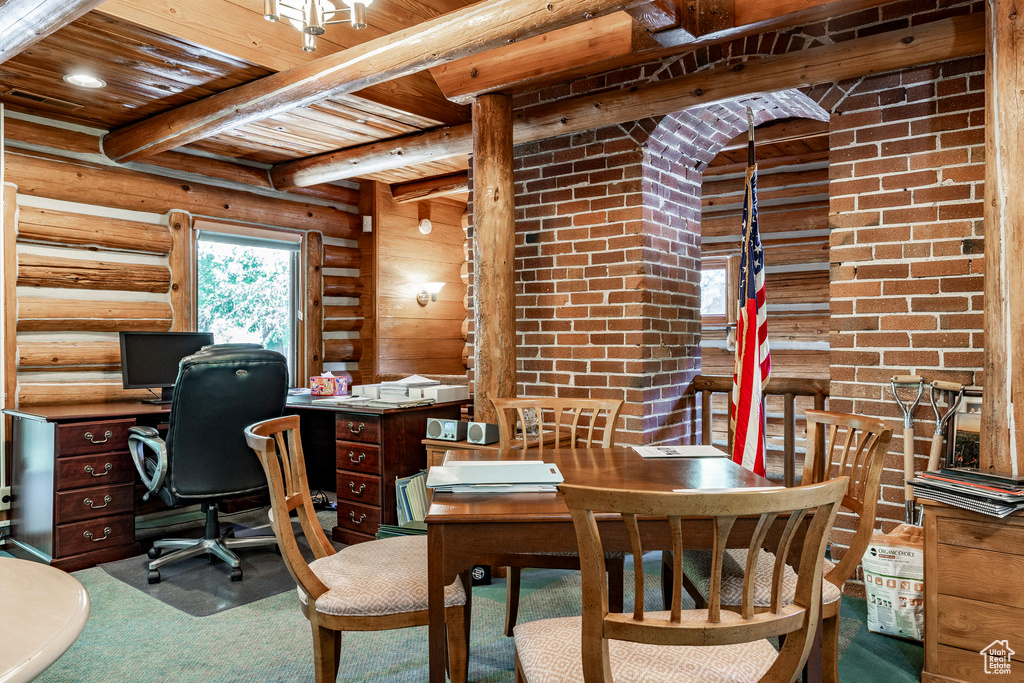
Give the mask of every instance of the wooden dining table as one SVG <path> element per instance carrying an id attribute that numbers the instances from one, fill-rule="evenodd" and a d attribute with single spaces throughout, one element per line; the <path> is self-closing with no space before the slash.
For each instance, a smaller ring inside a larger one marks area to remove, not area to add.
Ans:
<path id="1" fill-rule="evenodd" d="M 474 565 L 507 565 L 516 555 L 550 552 L 578 552 L 576 534 L 567 508 L 560 493 L 457 494 L 434 492 L 426 516 L 428 543 L 428 587 L 430 682 L 445 682 L 446 658 L 444 587 L 459 578 L 465 584 L 467 600 L 471 599 L 470 571 Z M 606 449 L 553 449 L 518 451 L 452 451 L 446 460 L 539 460 L 557 464 L 567 484 L 645 491 L 705 490 L 766 487 L 776 485 L 723 457 L 644 459 L 631 448 L 617 447 Z M 599 517 L 598 522 L 604 550 L 629 552 L 631 546 L 624 526 L 618 516 Z M 672 543 L 665 520 L 640 520 L 641 536 L 644 550 L 671 550 Z M 686 548 L 711 548 L 712 526 L 709 519 L 684 520 L 683 535 Z M 739 519 L 729 539 L 730 546 L 746 548 L 757 521 Z"/>

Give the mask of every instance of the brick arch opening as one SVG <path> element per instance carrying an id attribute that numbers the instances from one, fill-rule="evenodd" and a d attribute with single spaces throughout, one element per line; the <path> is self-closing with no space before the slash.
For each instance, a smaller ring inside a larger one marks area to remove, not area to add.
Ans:
<path id="1" fill-rule="evenodd" d="M 647 318 L 649 343 L 653 351 L 645 383 L 644 441 L 650 443 L 691 439 L 697 408 L 695 397 L 686 393 L 694 377 L 701 373 L 700 275 L 701 271 L 701 187 L 704 168 L 732 138 L 748 129 L 747 106 L 753 110 L 755 126 L 782 118 L 807 118 L 828 122 L 829 114 L 803 92 L 793 90 L 692 108 L 665 116 L 654 126 L 635 125 L 630 135 L 642 148 L 643 261 L 648 269 L 646 287 L 652 314 Z"/>

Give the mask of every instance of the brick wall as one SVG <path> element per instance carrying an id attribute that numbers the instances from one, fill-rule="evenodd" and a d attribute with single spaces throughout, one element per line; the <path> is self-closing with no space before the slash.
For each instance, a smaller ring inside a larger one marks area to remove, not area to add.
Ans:
<path id="1" fill-rule="evenodd" d="M 971 385 L 982 381 L 983 347 L 982 309 L 983 265 L 984 93 L 983 57 L 945 63 L 862 80 L 835 104 L 830 137 L 831 281 L 832 409 L 884 417 L 894 428 L 902 425 L 888 382 L 894 374 L 920 374 L 927 382 L 938 379 Z M 886 530 L 903 518 L 902 430 L 896 428 L 883 481 L 881 516 Z M 935 420 L 926 397 L 915 413 L 917 468 L 925 467 Z"/>
<path id="2" fill-rule="evenodd" d="M 981 59 L 970 59 L 808 88 L 806 94 L 831 114 L 831 346 L 832 408 L 881 417 L 898 428 L 896 409 L 885 384 L 892 375 L 918 371 L 930 380 L 980 381 L 982 263 L 983 83 Z M 691 149 L 681 165 L 663 158 L 670 145 L 654 134 L 662 123 L 668 130 L 677 124 L 677 115 L 659 121 L 647 120 L 520 146 L 516 150 L 519 358 L 520 394 L 611 395 L 626 398 L 624 443 L 674 439 L 687 433 L 683 424 L 690 410 L 680 385 L 697 370 L 692 327 L 685 322 L 695 306 L 692 273 L 700 249 L 692 204 L 699 168 L 689 169 Z M 779 33 L 770 33 L 696 51 L 682 57 L 517 95 L 516 107 L 672 77 L 753 56 L 804 49 L 983 9 L 982 3 L 908 0 Z M 902 521 L 902 445 L 898 436 L 891 445 L 880 517 L 883 531 Z M 695 147 L 714 153 L 717 138 L 746 128 L 696 114 Z M 928 407 L 917 412 L 918 455 L 927 454 Z M 841 546 L 843 531 L 833 537 Z"/>

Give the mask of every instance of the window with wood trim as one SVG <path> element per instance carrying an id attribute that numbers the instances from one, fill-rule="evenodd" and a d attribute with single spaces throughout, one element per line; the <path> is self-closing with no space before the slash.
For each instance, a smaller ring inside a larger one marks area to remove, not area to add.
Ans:
<path id="1" fill-rule="evenodd" d="M 703 257 L 701 265 L 701 316 L 702 326 L 724 326 L 736 321 L 737 280 L 736 255 L 731 256 L 713 256 Z"/>
<path id="2" fill-rule="evenodd" d="M 287 358 L 294 384 L 298 376 L 299 356 L 301 345 L 301 234 L 203 223 L 197 226 L 195 245 L 196 305 L 196 331 L 213 332 L 216 343 L 257 343 L 268 349 L 280 352 Z"/>

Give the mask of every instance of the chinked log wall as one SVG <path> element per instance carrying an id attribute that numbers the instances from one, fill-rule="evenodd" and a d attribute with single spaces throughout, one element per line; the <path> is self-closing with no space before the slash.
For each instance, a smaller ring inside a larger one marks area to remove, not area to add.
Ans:
<path id="1" fill-rule="evenodd" d="M 16 149 L 15 131 L 26 132 L 25 124 L 9 128 L 5 164 L 9 195 L 16 188 L 16 200 L 6 208 L 5 286 L 17 305 L 4 313 L 8 357 L 4 389 L 22 405 L 137 399 L 148 395 L 148 391 L 122 389 L 117 330 L 188 330 L 191 324 L 191 215 L 259 226 L 272 226 L 323 234 L 323 295 L 359 297 L 358 278 L 347 277 L 347 269 L 360 267 L 359 251 L 352 248 L 357 222 L 355 215 L 332 207 L 271 197 L 72 159 L 53 154 Z M 349 306 L 326 305 L 321 316 L 320 239 L 309 239 L 312 267 L 307 274 L 311 285 L 306 293 L 307 322 L 318 329 L 308 329 L 304 351 L 308 367 L 319 371 L 320 362 L 348 363 L 359 361 L 359 343 L 330 339 L 335 330 L 359 329 L 361 310 L 356 297 Z M 35 124 L 28 131 L 35 140 L 42 128 L 52 149 L 80 149 L 82 134 Z M 324 343 L 318 326 L 322 316 Z"/>

